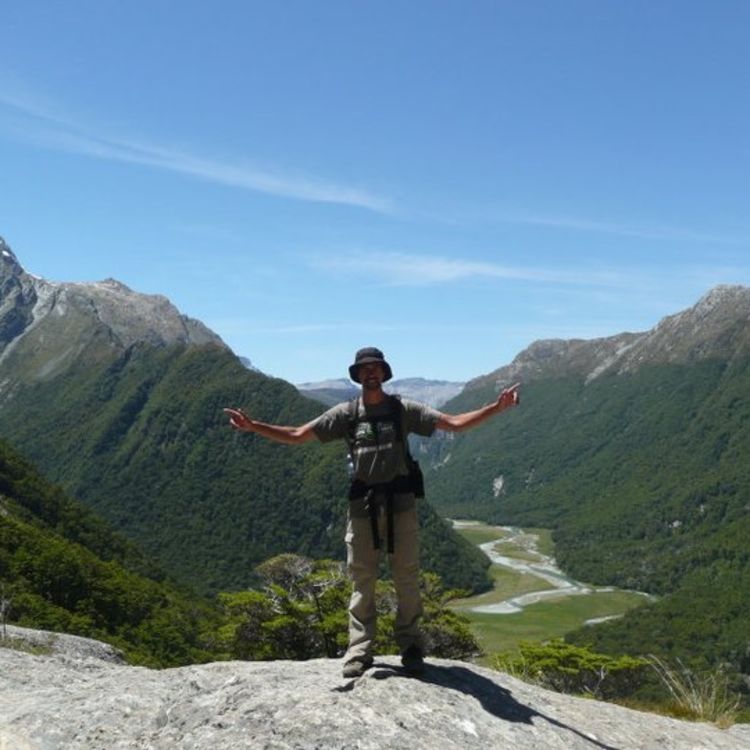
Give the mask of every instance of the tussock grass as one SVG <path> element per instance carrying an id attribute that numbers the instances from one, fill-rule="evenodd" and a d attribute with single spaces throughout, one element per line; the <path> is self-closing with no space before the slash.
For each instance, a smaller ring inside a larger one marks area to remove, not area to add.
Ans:
<path id="1" fill-rule="evenodd" d="M 739 697 L 730 690 L 728 675 L 721 667 L 698 675 L 688 668 L 679 660 L 673 665 L 651 654 L 648 661 L 671 696 L 672 715 L 682 718 L 712 722 L 724 728 L 730 726 L 735 722 L 741 703 Z"/>

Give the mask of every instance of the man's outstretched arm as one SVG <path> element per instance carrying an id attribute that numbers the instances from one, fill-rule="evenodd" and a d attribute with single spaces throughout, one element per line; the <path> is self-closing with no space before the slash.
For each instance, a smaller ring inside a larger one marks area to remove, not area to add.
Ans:
<path id="1" fill-rule="evenodd" d="M 518 390 L 521 383 L 516 383 L 502 391 L 495 402 L 473 411 L 455 415 L 442 414 L 436 425 L 437 429 L 456 432 L 470 429 L 480 424 L 493 415 L 518 404 L 520 400 Z"/>
<path id="2" fill-rule="evenodd" d="M 295 445 L 310 441 L 316 437 L 313 428 L 314 421 L 298 427 L 292 427 L 268 424 L 252 419 L 240 408 L 226 408 L 222 410 L 229 416 L 231 426 L 238 431 L 253 432 L 271 440 L 286 444 Z"/>

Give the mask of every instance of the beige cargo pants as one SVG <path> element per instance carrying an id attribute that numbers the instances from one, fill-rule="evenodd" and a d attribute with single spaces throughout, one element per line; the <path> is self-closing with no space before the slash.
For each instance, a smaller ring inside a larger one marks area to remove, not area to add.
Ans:
<path id="1" fill-rule="evenodd" d="M 348 517 L 345 539 L 347 548 L 347 564 L 353 587 L 349 610 L 349 645 L 344 662 L 360 659 L 367 660 L 372 658 L 376 627 L 376 613 L 375 590 L 381 554 L 387 549 L 387 522 L 385 509 L 381 508 L 378 518 L 381 542 L 379 550 L 374 548 L 370 517 Z M 418 624 L 423 612 L 419 585 L 419 552 L 418 523 L 416 507 L 394 513 L 394 553 L 388 555 L 391 573 L 397 597 L 397 609 L 395 621 L 395 638 L 402 653 L 412 644 L 423 647 Z"/>

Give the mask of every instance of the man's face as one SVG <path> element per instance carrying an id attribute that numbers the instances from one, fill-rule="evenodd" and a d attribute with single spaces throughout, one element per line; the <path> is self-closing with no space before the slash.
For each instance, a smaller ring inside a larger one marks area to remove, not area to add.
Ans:
<path id="1" fill-rule="evenodd" d="M 372 390 L 376 390 L 380 388 L 383 382 L 385 376 L 385 372 L 381 363 L 367 363 L 359 366 L 358 374 L 362 385 L 365 389 Z"/>

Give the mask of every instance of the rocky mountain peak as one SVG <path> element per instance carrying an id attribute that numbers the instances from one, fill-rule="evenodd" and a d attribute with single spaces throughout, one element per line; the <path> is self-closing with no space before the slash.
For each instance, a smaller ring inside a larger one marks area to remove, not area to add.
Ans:
<path id="1" fill-rule="evenodd" d="M 0 279 L 9 276 L 17 276 L 23 273 L 23 269 L 14 253 L 1 236 L 0 238 Z"/>
<path id="2" fill-rule="evenodd" d="M 713 288 L 701 298 L 694 306 L 676 314 L 666 317 L 657 325 L 656 330 L 676 330 L 682 328 L 684 334 L 697 333 L 700 327 L 708 328 L 709 333 L 712 328 L 720 326 L 732 321 L 743 320 L 750 321 L 750 288 L 737 285 L 721 285 Z"/>
<path id="3" fill-rule="evenodd" d="M 713 288 L 692 307 L 664 318 L 652 329 L 640 337 L 636 345 L 626 352 L 614 368 L 619 372 L 632 371 L 646 364 L 685 363 L 711 358 L 730 359 L 740 353 L 750 351 L 750 288 L 737 285 L 722 285 Z"/>
<path id="4" fill-rule="evenodd" d="M 95 361 L 141 342 L 157 345 L 185 344 L 192 345 L 213 344 L 224 347 L 220 337 L 203 324 L 184 315 L 164 296 L 138 293 L 113 278 L 95 282 L 52 282 L 25 272 L 5 240 L 0 240 L 0 362 L 3 366 L 6 391 L 13 382 L 23 382 L 48 377 L 83 359 Z"/>
<path id="5" fill-rule="evenodd" d="M 133 293 L 132 289 L 118 280 L 111 277 L 109 277 L 99 282 L 91 282 L 102 287 L 112 289 L 113 291 L 125 293 Z"/>
<path id="6" fill-rule="evenodd" d="M 606 373 L 627 373 L 644 366 L 660 364 L 683 364 L 707 358 L 730 359 L 738 354 L 750 352 L 750 288 L 738 285 L 721 285 L 711 289 L 692 307 L 664 318 L 649 331 L 638 333 L 627 332 L 600 339 L 540 340 L 534 342 L 516 356 L 512 362 L 467 384 L 467 390 L 480 388 L 491 383 L 494 388 L 499 388 L 518 380 L 525 382 L 542 378 L 582 375 L 588 383 Z"/>
<path id="7" fill-rule="evenodd" d="M 750 304 L 750 288 L 740 285 L 730 285 L 725 284 L 718 285 L 707 292 L 698 302 L 695 307 L 697 309 L 712 309 L 723 304 L 738 302 L 746 304 Z"/>
<path id="8" fill-rule="evenodd" d="M 517 355 L 512 362 L 488 374 L 475 379 L 466 385 L 466 391 L 490 386 L 496 391 L 517 381 L 527 382 L 544 378 L 552 378 L 572 376 L 586 376 L 606 368 L 637 341 L 641 334 L 631 333 L 622 333 L 614 336 L 590 340 L 578 339 L 563 340 L 559 339 L 537 340 Z"/>

